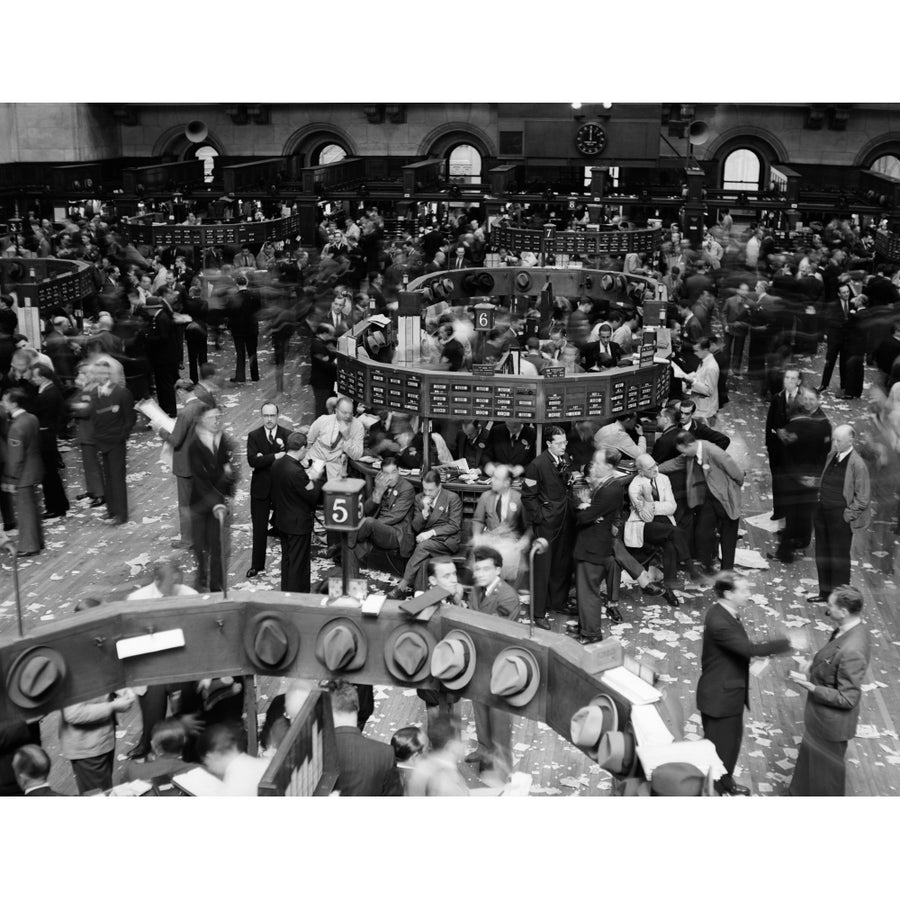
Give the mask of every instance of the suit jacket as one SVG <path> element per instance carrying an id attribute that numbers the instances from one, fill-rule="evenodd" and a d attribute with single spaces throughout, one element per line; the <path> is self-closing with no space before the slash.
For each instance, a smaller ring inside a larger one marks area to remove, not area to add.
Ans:
<path id="1" fill-rule="evenodd" d="M 470 439 L 462 430 L 457 438 L 455 459 L 465 458 L 470 468 L 482 468 L 488 459 L 488 443 L 491 433 L 480 428 L 474 439 Z"/>
<path id="2" fill-rule="evenodd" d="M 514 490 L 510 490 L 506 512 L 502 520 L 498 517 L 496 507 L 501 495 L 489 490 L 480 495 L 473 517 L 473 522 L 480 522 L 489 533 L 502 528 L 519 536 L 525 532 L 524 509 L 521 494 Z"/>
<path id="3" fill-rule="evenodd" d="M 285 427 L 278 425 L 275 430 L 275 439 L 284 442 L 280 448 L 274 448 L 269 443 L 265 427 L 260 427 L 249 433 L 247 439 L 247 459 L 252 471 L 251 478 L 250 493 L 252 498 L 264 500 L 269 499 L 271 494 L 271 470 L 277 452 L 283 452 L 286 448 L 286 441 L 290 431 Z"/>
<path id="4" fill-rule="evenodd" d="M 414 503 L 414 512 L 412 522 L 412 529 L 416 534 L 433 529 L 435 533 L 434 538 L 444 542 L 450 550 L 458 549 L 462 522 L 463 509 L 461 500 L 457 494 L 442 488 L 427 520 L 423 514 L 424 493 L 416 495 Z"/>
<path id="5" fill-rule="evenodd" d="M 402 796 L 402 788 L 395 762 L 393 750 L 390 745 L 364 737 L 354 726 L 339 726 L 334 729 L 339 766 L 339 773 L 335 788 L 343 796 Z"/>
<path id="6" fill-rule="evenodd" d="M 741 622 L 719 603 L 715 601 L 706 613 L 702 648 L 701 665 L 702 670 L 697 687 L 697 706 L 701 713 L 714 717 L 727 717 L 741 714 L 744 706 L 749 707 L 749 664 L 752 657 L 768 656 L 788 652 L 791 643 L 785 638 L 755 643 L 750 640 Z"/>
<path id="7" fill-rule="evenodd" d="M 845 741 L 853 739 L 857 728 L 861 687 L 869 664 L 871 651 L 868 631 L 859 623 L 844 633 L 833 638 L 815 654 L 807 679 L 817 687 L 807 697 L 804 719 L 807 734 L 829 741 Z"/>
<path id="8" fill-rule="evenodd" d="M 658 434 L 655 439 L 652 447 L 651 454 L 657 463 L 662 463 L 677 458 L 679 454 L 675 444 L 676 439 L 681 429 L 679 426 L 675 425 Z"/>
<path id="9" fill-rule="evenodd" d="M 783 389 L 775 395 L 770 403 L 767 415 L 765 438 L 766 446 L 771 458 L 774 452 L 777 459 L 781 457 L 784 445 L 778 437 L 776 431 L 786 426 L 790 420 L 792 415 L 798 408 L 796 404 L 796 396 L 790 404 L 786 398 L 786 393 Z"/>
<path id="10" fill-rule="evenodd" d="M 566 464 L 562 472 L 558 469 L 549 450 L 545 450 L 526 468 L 523 478 L 522 500 L 525 510 L 525 522 L 535 530 L 535 536 L 551 538 L 557 536 L 567 523 L 569 512 L 568 485 L 568 468 Z M 567 465 L 569 457 L 564 457 Z"/>
<path id="11" fill-rule="evenodd" d="M 719 501 L 731 519 L 739 519 L 741 514 L 741 487 L 744 477 L 744 472 L 738 464 L 727 452 L 712 444 L 702 441 L 702 463 L 703 473 L 709 493 Z M 665 474 L 681 470 L 685 471 L 687 485 L 690 487 L 696 462 L 694 457 L 680 456 L 660 465 L 659 470 Z"/>
<path id="12" fill-rule="evenodd" d="M 41 483 L 43 476 L 39 424 L 37 417 L 27 412 L 21 412 L 9 422 L 7 433 L 7 448 L 3 472 L 3 482 L 21 487 L 30 486 Z"/>
<path id="13" fill-rule="evenodd" d="M 30 797 L 35 796 L 65 796 L 55 791 L 47 785 L 45 785 L 29 792 L 25 795 Z"/>
<path id="14" fill-rule="evenodd" d="M 797 437 L 795 441 L 783 445 L 782 456 L 786 473 L 796 480 L 806 476 L 816 479 L 810 486 L 818 483 L 818 479 L 822 472 L 831 447 L 831 424 L 820 408 L 815 414 L 800 413 L 792 417 L 791 421 L 785 426 L 785 431 Z"/>
<path id="15" fill-rule="evenodd" d="M 506 582 L 500 578 L 489 590 L 476 586 L 472 588 L 469 598 L 469 607 L 476 611 L 505 618 L 515 618 L 518 613 L 520 602 L 517 592 Z"/>
<path id="16" fill-rule="evenodd" d="M 12 769 L 12 759 L 18 749 L 27 744 L 41 744 L 40 722 L 36 721 L 31 723 L 6 721 L 0 723 L 0 796 L 21 796 L 22 791 L 17 782 Z"/>
<path id="17" fill-rule="evenodd" d="M 415 489 L 409 481 L 401 477 L 395 485 L 385 491 L 380 504 L 376 504 L 371 497 L 364 503 L 364 513 L 368 516 L 373 516 L 381 523 L 394 529 L 399 534 L 399 553 L 405 557 L 411 556 L 415 544 L 411 521 L 415 500 Z"/>
<path id="18" fill-rule="evenodd" d="M 210 514 L 216 505 L 226 503 L 227 499 L 234 495 L 238 478 L 230 439 L 223 433 L 219 433 L 219 444 L 215 454 L 203 443 L 195 431 L 191 439 L 188 454 L 191 476 L 191 511 L 197 514 Z M 231 466 L 231 475 L 225 469 L 226 464 Z"/>
<path id="19" fill-rule="evenodd" d="M 191 477 L 191 471 L 189 457 L 189 450 L 196 423 L 205 410 L 212 408 L 216 404 L 210 393 L 198 385 L 193 394 L 182 409 L 178 411 L 172 433 L 161 433 L 165 440 L 173 447 L 173 474 L 179 477 Z"/>
<path id="20" fill-rule="evenodd" d="M 52 384 L 37 392 L 34 413 L 38 418 L 40 428 L 49 430 L 55 437 L 58 433 L 61 423 L 66 419 L 65 402 L 61 391 L 56 385 Z"/>
<path id="21" fill-rule="evenodd" d="M 107 396 L 101 396 L 98 390 L 94 390 L 91 395 L 90 415 L 96 444 L 99 450 L 107 451 L 120 444 L 126 443 L 135 422 L 134 400 L 130 391 L 123 386 L 115 385 Z"/>
<path id="22" fill-rule="evenodd" d="M 324 480 L 311 481 L 306 469 L 301 462 L 288 455 L 274 462 L 271 471 L 271 493 L 275 514 L 274 520 L 276 529 L 287 534 L 300 535 L 313 533 L 315 512 Z"/>
<path id="23" fill-rule="evenodd" d="M 536 433 L 532 426 L 524 425 L 516 439 L 512 440 L 508 427 L 503 423 L 498 423 L 491 428 L 486 450 L 486 458 L 495 463 L 500 463 L 508 465 L 517 465 L 525 467 L 535 459 L 536 451 Z"/>
<path id="24" fill-rule="evenodd" d="M 844 513 L 844 521 L 848 523 L 853 530 L 861 530 L 868 526 L 872 518 L 869 471 L 865 462 L 854 448 L 849 454 L 844 483 L 843 494 L 847 507 Z M 836 455 L 836 451 L 832 449 L 829 453 L 822 471 L 822 476 Z"/>
<path id="25" fill-rule="evenodd" d="M 575 510 L 575 520 L 578 530 L 572 555 L 574 560 L 601 564 L 613 554 L 613 541 L 612 528 L 622 511 L 624 492 L 624 484 L 619 478 L 612 478 L 593 490 L 589 507 Z"/>

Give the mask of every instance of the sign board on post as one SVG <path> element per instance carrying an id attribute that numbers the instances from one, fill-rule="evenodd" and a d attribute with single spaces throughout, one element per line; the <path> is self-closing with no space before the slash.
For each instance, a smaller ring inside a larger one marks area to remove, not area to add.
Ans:
<path id="1" fill-rule="evenodd" d="M 642 331 L 642 343 L 640 348 L 639 365 L 641 367 L 653 365 L 657 347 L 657 333 L 655 328 L 645 328 Z"/>
<path id="2" fill-rule="evenodd" d="M 493 304 L 487 303 L 480 303 L 473 306 L 474 314 L 474 326 L 476 332 L 489 332 L 493 330 L 494 322 L 495 308 Z"/>
<path id="3" fill-rule="evenodd" d="M 344 531 L 357 531 L 363 516 L 363 494 L 366 482 L 361 479 L 340 478 L 329 480 L 324 486 L 324 521 L 327 530 Z"/>

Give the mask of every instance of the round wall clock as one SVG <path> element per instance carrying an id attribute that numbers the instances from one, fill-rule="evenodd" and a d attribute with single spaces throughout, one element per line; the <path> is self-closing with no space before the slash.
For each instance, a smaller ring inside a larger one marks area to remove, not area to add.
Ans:
<path id="1" fill-rule="evenodd" d="M 602 126 L 597 123 L 590 122 L 584 124 L 579 127 L 576 133 L 575 140 L 576 148 L 582 155 L 589 156 L 597 156 L 605 149 L 607 142 L 607 135 Z"/>

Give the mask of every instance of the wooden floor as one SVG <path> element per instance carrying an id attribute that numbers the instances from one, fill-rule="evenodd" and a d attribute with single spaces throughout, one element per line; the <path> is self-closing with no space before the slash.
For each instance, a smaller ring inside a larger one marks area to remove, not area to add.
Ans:
<path id="1" fill-rule="evenodd" d="M 47 551 L 21 565 L 20 572 L 26 628 L 69 615 L 81 597 L 124 592 L 149 581 L 145 566 L 157 557 L 178 554 L 169 548 L 178 531 L 175 483 L 159 466 L 159 442 L 151 432 L 136 433 L 129 447 L 128 480 L 132 523 L 116 529 L 103 525 L 97 512 L 80 507 L 46 533 Z M 873 662 L 864 689 L 859 737 L 849 745 L 848 792 L 855 795 L 895 795 L 900 787 L 900 684 L 898 678 L 900 627 L 897 584 L 898 548 L 887 526 L 896 502 L 881 491 L 874 529 L 854 570 L 854 581 L 865 592 L 865 619 L 873 638 Z M 636 590 L 623 590 L 624 624 L 612 630 L 629 652 L 651 664 L 683 703 L 687 736 L 702 733 L 694 704 L 704 612 L 710 600 L 709 591 L 687 591 L 685 605 L 677 610 L 643 601 Z M 802 732 L 803 699 L 787 679 L 791 657 L 771 658 L 763 672 L 751 681 L 751 702 L 737 777 L 759 795 L 778 795 L 789 782 Z M 533 794 L 609 794 L 610 777 L 545 725 L 518 718 L 513 732 L 515 767 L 533 776 Z M 750 571 L 757 605 L 743 616 L 749 632 L 761 636 L 787 624 L 805 629 L 815 650 L 826 640 L 830 627 L 820 605 L 807 605 L 803 595 L 816 590 L 814 562 L 808 557 L 788 567 L 772 561 L 768 570 Z M 770 482 L 762 435 L 766 404 L 738 383 L 718 425 L 733 437 L 732 452 L 748 471 L 743 494 L 744 520 L 772 512 Z M 243 453 L 246 432 L 257 425 L 259 404 L 274 396 L 271 350 L 260 352 L 262 382 L 230 388 L 225 403 L 230 429 Z M 237 497 L 230 585 L 267 590 L 277 587 L 280 553 L 271 541 L 267 577 L 248 585 L 243 577 L 250 560 L 249 474 L 246 470 Z M 365 732 L 385 740 L 399 727 L 424 721 L 424 707 L 412 690 L 377 688 L 376 711 Z M 69 765 L 58 756 L 57 713 L 43 721 L 43 740 L 54 761 L 52 784 L 59 790 L 75 793 Z M 284 425 L 309 422 L 312 402 L 295 375 L 287 384 L 293 399 L 280 398 Z M 11 578 L 7 567 L 0 576 L 0 639 L 14 637 L 16 628 Z M 863 401 L 841 402 L 828 398 L 823 405 L 833 424 L 863 420 Z M 774 534 L 744 521 L 740 547 L 765 553 L 775 545 Z M 121 718 L 117 752 L 120 767 L 140 724 L 135 710 Z M 65 453 L 69 498 L 83 490 L 78 452 Z M 261 707 L 279 690 L 277 678 L 260 681 Z M 812 371 L 821 371 L 822 359 L 799 358 L 805 377 L 817 384 Z M 468 700 L 461 705 L 470 744 L 474 749 L 474 725 Z M 231 348 L 212 354 L 213 361 L 232 366 Z M 325 567 L 324 561 L 314 562 L 314 573 Z M 558 617 L 554 627 L 561 631 L 565 621 Z M 873 495 L 880 494 L 875 476 Z"/>

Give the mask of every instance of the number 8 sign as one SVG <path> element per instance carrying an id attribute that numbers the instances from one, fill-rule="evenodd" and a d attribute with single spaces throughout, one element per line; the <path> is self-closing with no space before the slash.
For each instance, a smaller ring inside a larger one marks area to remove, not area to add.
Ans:
<path id="1" fill-rule="evenodd" d="M 361 479 L 340 478 L 329 480 L 323 487 L 324 501 L 324 512 L 325 526 L 327 530 L 344 531 L 357 531 L 363 516 L 363 495 L 366 483 Z"/>

